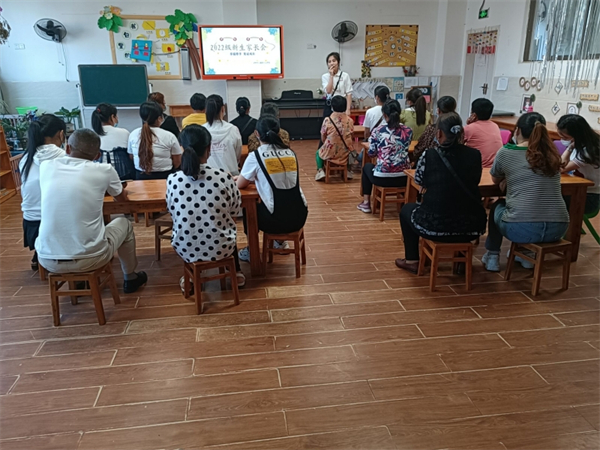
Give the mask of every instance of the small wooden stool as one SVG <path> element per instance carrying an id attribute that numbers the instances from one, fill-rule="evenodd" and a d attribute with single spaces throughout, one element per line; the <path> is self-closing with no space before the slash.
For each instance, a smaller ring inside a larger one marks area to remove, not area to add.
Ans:
<path id="1" fill-rule="evenodd" d="M 506 269 L 505 280 L 509 280 L 512 272 L 515 256 L 518 256 L 525 260 L 534 264 L 534 270 L 532 292 L 533 297 L 538 295 L 542 276 L 542 268 L 544 261 L 546 255 L 555 254 L 560 256 L 559 260 L 563 261 L 563 266 L 562 289 L 567 291 L 569 283 L 570 268 L 572 249 L 572 243 L 562 239 L 560 241 L 549 243 L 542 243 L 522 244 L 512 243 Z M 524 249 L 537 253 L 535 259 L 526 255 L 521 251 Z"/>
<path id="2" fill-rule="evenodd" d="M 38 269 L 41 282 L 42 281 L 47 281 L 48 272 L 47 272 L 45 268 L 44 269 L 38 261 Z"/>
<path id="3" fill-rule="evenodd" d="M 341 176 L 344 182 L 348 182 L 348 172 L 347 165 L 340 165 L 332 163 L 327 159 L 325 162 L 325 172 L 326 174 L 325 183 L 328 184 L 330 183 L 330 176 L 335 173 L 341 172 Z"/>
<path id="4" fill-rule="evenodd" d="M 272 263 L 274 253 L 283 254 L 289 254 L 293 253 L 295 256 L 295 262 L 296 278 L 301 278 L 300 261 L 302 258 L 302 265 L 306 265 L 306 253 L 303 229 L 302 229 L 297 232 L 286 234 L 270 234 L 264 233 L 263 238 L 263 269 L 266 275 L 266 268 L 267 262 Z M 274 241 L 293 241 L 293 248 L 287 249 L 274 249 Z"/>
<path id="5" fill-rule="evenodd" d="M 102 290 L 108 283 L 115 305 L 120 303 L 120 298 L 110 262 L 104 266 L 91 272 L 58 274 L 59 273 L 48 273 L 53 317 L 55 326 L 60 326 L 59 297 L 70 296 L 72 304 L 77 304 L 77 297 L 82 296 L 91 295 L 92 296 L 98 319 L 99 325 L 104 325 L 106 322 L 102 300 Z M 75 290 L 75 281 L 83 281 L 89 283 L 90 288 Z M 61 291 L 60 288 L 67 282 L 70 289 Z M 102 275 L 106 275 L 102 281 Z"/>
<path id="6" fill-rule="evenodd" d="M 168 214 L 158 218 L 154 220 L 155 230 L 155 260 L 160 261 L 161 257 L 161 240 L 166 240 L 171 241 L 171 235 L 170 231 L 172 231 L 173 225 L 172 217 Z"/>
<path id="7" fill-rule="evenodd" d="M 384 220 L 386 202 L 395 203 L 397 207 L 397 211 L 400 212 L 401 207 L 405 202 L 405 196 L 406 188 L 382 187 L 373 185 L 372 209 L 372 213 L 376 214 L 379 208 L 379 217 L 380 221 Z"/>
<path id="8" fill-rule="evenodd" d="M 218 261 L 214 261 L 189 263 L 184 262 L 184 297 L 188 299 L 191 295 L 191 288 L 190 281 L 192 281 L 194 286 L 194 294 L 197 314 L 201 314 L 203 309 L 202 300 L 202 284 L 210 281 L 219 279 L 221 284 L 221 290 L 226 290 L 226 278 L 230 278 L 235 301 L 235 305 L 239 305 L 239 292 L 236 273 L 235 261 L 233 255 Z M 203 277 L 202 272 L 215 268 L 219 268 L 219 274 Z"/>
<path id="9" fill-rule="evenodd" d="M 472 288 L 472 262 L 473 246 L 471 242 L 465 243 L 443 243 L 421 238 L 420 257 L 418 271 L 418 276 L 423 276 L 427 258 L 431 261 L 430 284 L 430 291 L 434 292 L 439 261 L 448 261 L 453 262 L 453 269 L 455 273 L 459 262 L 465 262 L 465 269 L 466 287 L 469 292 Z M 450 255 L 442 255 L 442 253 L 450 253 Z"/>

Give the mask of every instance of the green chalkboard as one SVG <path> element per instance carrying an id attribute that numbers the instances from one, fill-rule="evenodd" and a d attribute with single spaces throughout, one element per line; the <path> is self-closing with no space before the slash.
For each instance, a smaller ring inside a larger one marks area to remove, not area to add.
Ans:
<path id="1" fill-rule="evenodd" d="M 108 103 L 118 106 L 138 106 L 145 102 L 149 93 L 149 87 L 146 66 L 141 64 L 121 65 L 114 65 L 79 65 L 79 77 L 84 106 L 95 106 L 100 103 Z"/>

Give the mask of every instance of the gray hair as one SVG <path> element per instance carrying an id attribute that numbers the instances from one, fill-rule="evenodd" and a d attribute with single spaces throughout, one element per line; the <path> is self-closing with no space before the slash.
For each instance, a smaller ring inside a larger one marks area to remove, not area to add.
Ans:
<path id="1" fill-rule="evenodd" d="M 69 138 L 68 143 L 71 147 L 71 151 L 79 153 L 91 159 L 95 158 L 98 154 L 100 150 L 100 145 L 101 141 L 99 136 L 92 130 L 88 129 L 77 129 Z"/>

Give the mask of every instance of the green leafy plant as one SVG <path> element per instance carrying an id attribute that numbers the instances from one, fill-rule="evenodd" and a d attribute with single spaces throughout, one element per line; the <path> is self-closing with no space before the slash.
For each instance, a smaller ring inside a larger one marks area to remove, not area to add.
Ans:
<path id="1" fill-rule="evenodd" d="M 197 21 L 194 15 L 190 13 L 185 13 L 178 9 L 176 9 L 174 15 L 168 15 L 164 18 L 169 24 L 169 30 L 175 36 L 176 44 L 180 47 L 189 49 L 189 52 L 196 77 L 196 79 L 200 79 L 200 65 L 199 52 L 194 42 L 194 31 L 197 31 Z"/>
<path id="2" fill-rule="evenodd" d="M 68 123 L 73 123 L 73 119 L 79 118 L 80 114 L 80 110 L 77 107 L 71 110 L 66 109 L 65 107 L 61 107 L 61 109 L 53 114 L 57 115 L 56 116 L 62 117 L 65 122 Z"/>
<path id="3" fill-rule="evenodd" d="M 98 20 L 98 26 L 101 30 L 104 28 L 115 33 L 119 31 L 119 27 L 123 25 L 123 21 L 119 15 L 121 12 L 120 8 L 112 6 L 105 6 L 103 10 L 100 12 L 101 16 Z"/>

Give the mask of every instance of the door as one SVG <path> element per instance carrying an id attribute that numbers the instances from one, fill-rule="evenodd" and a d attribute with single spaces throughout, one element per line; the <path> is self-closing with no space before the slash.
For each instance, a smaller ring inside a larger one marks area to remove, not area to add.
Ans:
<path id="1" fill-rule="evenodd" d="M 475 99 L 482 98 L 491 99 L 491 92 L 493 81 L 493 74 L 495 58 L 494 54 L 490 55 L 486 54 L 475 54 L 473 66 L 473 75 L 471 88 L 470 105 Z"/>

